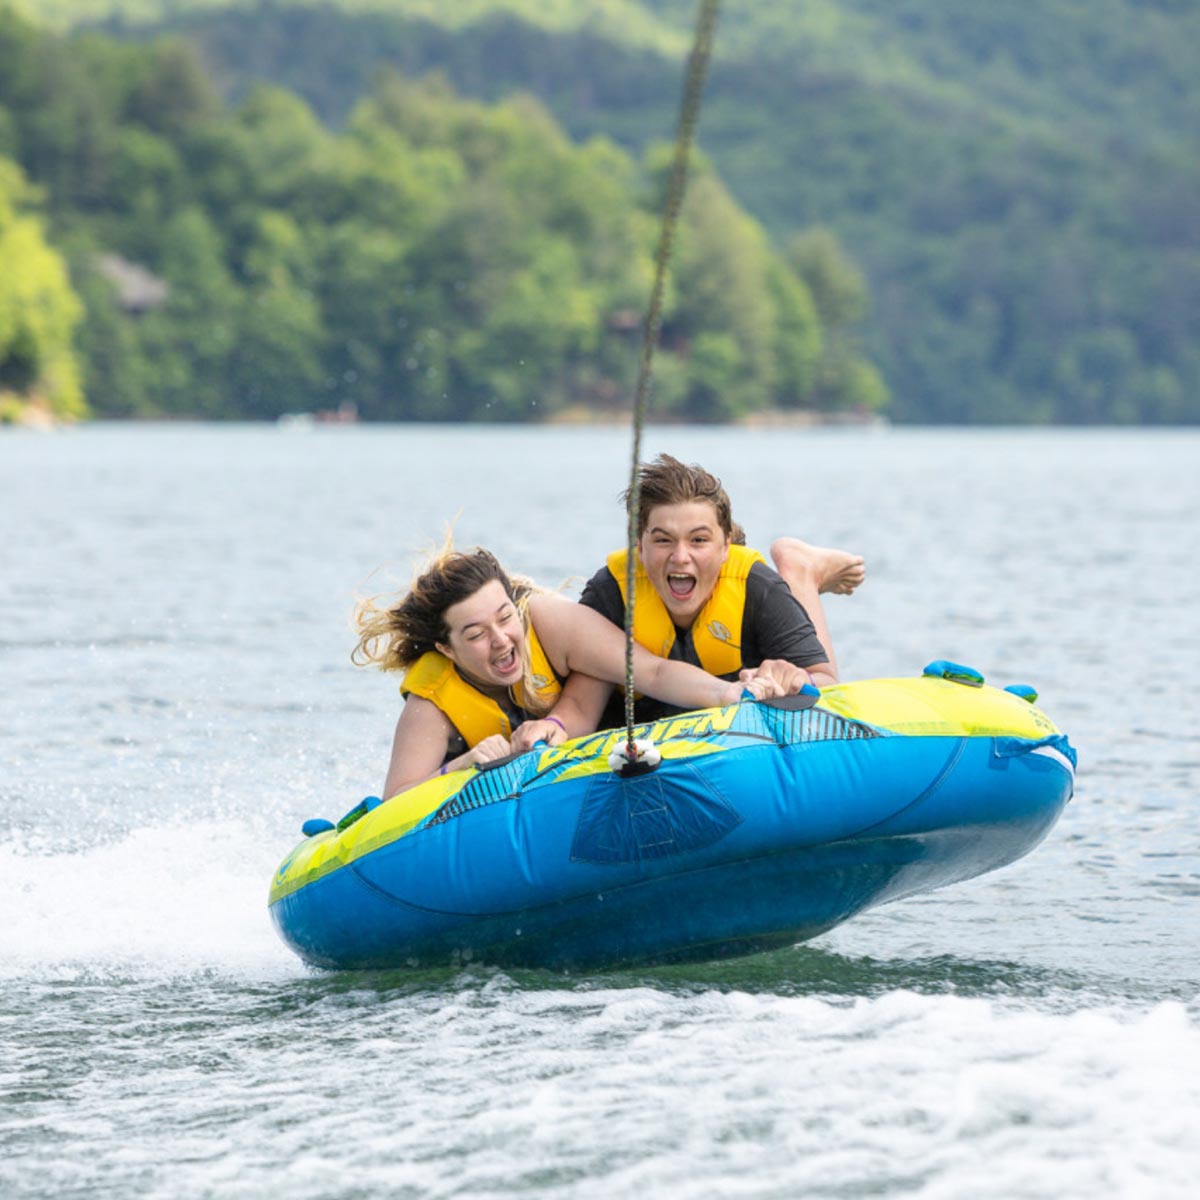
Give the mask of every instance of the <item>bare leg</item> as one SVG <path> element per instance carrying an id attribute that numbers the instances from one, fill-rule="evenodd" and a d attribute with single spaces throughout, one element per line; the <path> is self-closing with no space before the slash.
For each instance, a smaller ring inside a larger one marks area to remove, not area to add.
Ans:
<path id="1" fill-rule="evenodd" d="M 776 569 L 809 615 L 818 637 L 827 653 L 833 672 L 837 674 L 838 668 L 829 628 L 820 598 L 822 593 L 850 594 L 865 580 L 865 566 L 863 557 L 839 550 L 812 546 L 796 538 L 782 537 L 772 543 L 770 553 Z"/>

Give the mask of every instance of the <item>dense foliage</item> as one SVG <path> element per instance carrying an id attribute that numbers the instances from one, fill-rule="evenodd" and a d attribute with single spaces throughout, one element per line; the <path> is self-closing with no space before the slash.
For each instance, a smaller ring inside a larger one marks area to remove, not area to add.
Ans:
<path id="1" fill-rule="evenodd" d="M 1186 0 L 1049 0 L 963 5 L 960 0 L 725 0 L 700 140 L 730 191 L 782 246 L 814 224 L 830 228 L 866 270 L 873 298 L 869 345 L 893 389 L 896 418 L 959 421 L 1196 421 L 1200 417 L 1200 95 L 1193 78 L 1200 55 L 1200 6 Z M 576 139 L 603 132 L 635 154 L 673 125 L 680 61 L 697 0 L 478 0 L 450 5 L 426 0 L 173 0 L 54 0 L 61 16 L 178 14 L 173 25 L 197 44 L 234 95 L 263 77 L 285 83 L 305 96 L 327 122 L 343 121 L 381 61 L 414 73 L 443 70 L 459 90 L 493 102 L 519 88 L 534 91 Z"/>
<path id="2" fill-rule="evenodd" d="M 49 412 L 78 417 L 84 409 L 72 339 L 80 316 L 80 305 L 70 285 L 64 261 L 46 242 L 41 223 L 34 210 L 36 197 L 16 164 L 0 156 L 0 280 L 0 421 L 13 416 L 20 401 L 37 403 Z"/>
<path id="3" fill-rule="evenodd" d="M 63 39 L 0 10 L 0 148 L 43 190 L 49 228 L 70 265 L 86 314 L 78 343 L 85 390 L 95 412 L 108 415 L 275 416 L 283 412 L 353 406 L 367 419 L 535 419 L 576 405 L 591 410 L 627 406 L 637 360 L 664 176 L 664 150 L 652 145 L 642 166 L 603 137 L 574 146 L 538 102 L 518 95 L 492 107 L 463 100 L 437 79 L 417 85 L 385 72 L 334 133 L 295 94 L 261 85 L 228 109 L 186 43 L 123 44 L 95 34 Z M 863 313 L 823 311 L 816 296 L 830 271 L 852 292 L 863 282 L 832 240 L 818 257 L 778 253 L 701 160 L 683 214 L 657 378 L 656 412 L 716 421 L 768 406 L 880 407 L 887 393 L 856 347 L 853 330 Z M 24 343 L 7 356 L 0 325 L 0 374 L 17 371 Z M 70 321 L 59 317 L 55 355 Z"/>

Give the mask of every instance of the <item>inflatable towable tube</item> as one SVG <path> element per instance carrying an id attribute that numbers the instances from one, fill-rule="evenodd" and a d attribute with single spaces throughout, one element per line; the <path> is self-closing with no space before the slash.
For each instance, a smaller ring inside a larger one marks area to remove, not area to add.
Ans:
<path id="1" fill-rule="evenodd" d="M 934 662 L 921 678 L 872 680 L 829 687 L 817 695 L 692 712 L 637 728 L 661 751 L 662 762 L 651 771 L 623 776 L 609 768 L 609 753 L 625 739 L 625 730 L 604 732 L 434 779 L 385 802 L 366 801 L 339 822 L 309 822 L 310 836 L 285 858 L 272 883 L 269 910 L 282 937 L 308 964 L 338 968 L 452 964 L 466 961 L 561 968 L 719 958 L 795 943 L 826 931 L 866 908 L 982 874 L 1018 859 L 1044 838 L 1073 793 L 1075 754 L 1065 736 L 1033 703 L 1033 689 L 996 690 L 969 668 Z"/>

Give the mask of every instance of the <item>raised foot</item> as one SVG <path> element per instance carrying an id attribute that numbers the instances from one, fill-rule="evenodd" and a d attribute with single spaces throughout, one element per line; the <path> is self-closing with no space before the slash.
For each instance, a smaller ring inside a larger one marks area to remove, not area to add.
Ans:
<path id="1" fill-rule="evenodd" d="M 772 543 L 770 553 L 777 570 L 786 580 L 793 575 L 809 581 L 816 586 L 818 592 L 848 595 L 864 582 L 866 573 L 864 557 L 838 549 L 813 546 L 796 538 L 782 537 Z"/>

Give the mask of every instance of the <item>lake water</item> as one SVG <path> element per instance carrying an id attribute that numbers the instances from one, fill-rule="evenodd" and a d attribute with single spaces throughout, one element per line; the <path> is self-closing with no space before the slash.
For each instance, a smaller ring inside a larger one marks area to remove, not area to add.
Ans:
<path id="1" fill-rule="evenodd" d="M 1048 839 L 1023 861 L 985 878 L 879 909 L 797 949 L 725 963 L 578 976 L 494 970 L 323 974 L 307 970 L 277 941 L 264 906 L 269 879 L 308 816 L 336 817 L 381 784 L 398 702 L 395 679 L 349 665 L 353 595 L 404 585 L 418 556 L 456 517 L 459 544 L 482 543 L 545 584 L 577 586 L 624 537 L 617 495 L 628 479 L 629 433 L 614 429 L 316 428 L 172 426 L 0 434 L 0 1189 L 2 1197 L 725 1197 L 1192 1197 L 1200 1171 L 1200 562 L 1200 431 L 770 431 L 650 429 L 643 449 L 702 461 L 723 477 L 753 545 L 786 532 L 863 551 L 871 574 L 859 594 L 827 603 L 844 678 L 916 673 L 935 657 L 972 664 L 995 683 L 1029 682 L 1080 752 L 1077 795 Z"/>

